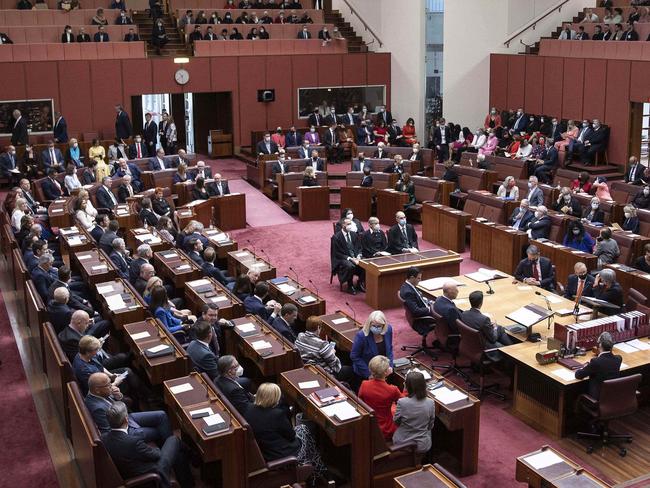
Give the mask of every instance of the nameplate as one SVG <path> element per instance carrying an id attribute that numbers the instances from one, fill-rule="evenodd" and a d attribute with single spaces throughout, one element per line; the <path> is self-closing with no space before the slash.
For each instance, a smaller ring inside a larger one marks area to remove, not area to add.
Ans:
<path id="1" fill-rule="evenodd" d="M 171 387 L 170 388 L 170 392 L 173 394 L 178 394 L 189 391 L 193 390 L 192 384 L 188 383 L 185 383 Z"/>

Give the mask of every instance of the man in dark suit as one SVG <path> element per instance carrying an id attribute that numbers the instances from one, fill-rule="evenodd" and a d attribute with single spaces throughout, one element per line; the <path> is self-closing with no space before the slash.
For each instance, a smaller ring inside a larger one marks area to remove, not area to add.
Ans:
<path id="1" fill-rule="evenodd" d="M 516 113 L 516 114 L 513 118 L 513 123 L 510 129 L 510 134 L 520 134 L 521 132 L 525 132 L 528 124 L 528 118 L 524 112 L 522 108 L 519 108 Z"/>
<path id="2" fill-rule="evenodd" d="M 390 153 L 386 150 L 385 145 L 383 142 L 379 142 L 377 146 L 377 150 L 373 153 L 373 158 L 380 159 L 386 159 L 391 158 L 391 157 Z"/>
<path id="3" fill-rule="evenodd" d="M 599 119 L 594 119 L 592 123 L 592 130 L 586 134 L 582 149 L 582 163 L 589 165 L 593 164 L 596 155 L 605 149 L 607 142 L 608 134 L 608 130 L 601 125 Z"/>
<path id="4" fill-rule="evenodd" d="M 286 147 L 297 147 L 302 145 L 303 139 L 301 133 L 297 132 L 295 126 L 291 126 L 287 134 L 285 139 Z"/>
<path id="5" fill-rule="evenodd" d="M 599 399 L 601 387 L 602 383 L 607 380 L 620 377 L 620 369 L 622 362 L 622 357 L 612 353 L 612 349 L 614 344 L 613 338 L 609 332 L 603 332 L 598 338 L 598 345 L 599 355 L 593 358 L 583 367 L 575 371 L 575 375 L 576 379 L 580 379 L 589 378 L 588 389 L 588 395 L 597 400 Z"/>
<path id="6" fill-rule="evenodd" d="M 401 286 L 399 292 L 400 297 L 404 303 L 404 305 L 409 311 L 414 318 L 429 316 L 431 315 L 431 307 L 433 303 L 423 296 L 417 288 L 417 286 L 422 279 L 422 273 L 420 269 L 416 267 L 410 267 L 407 271 L 406 280 Z"/>
<path id="7" fill-rule="evenodd" d="M 53 132 L 54 142 L 59 143 L 64 143 L 68 142 L 67 123 L 63 116 L 62 116 L 60 112 L 55 112 L 55 123 L 53 128 Z"/>
<path id="8" fill-rule="evenodd" d="M 393 119 L 392 113 L 391 112 L 386 110 L 387 109 L 383 106 L 379 108 L 379 111 L 377 115 L 377 122 L 382 121 L 385 123 L 386 127 L 388 127 Z"/>
<path id="9" fill-rule="evenodd" d="M 29 136 L 28 131 L 27 120 L 22 116 L 21 111 L 17 109 L 13 111 L 13 117 L 15 121 L 12 128 L 11 144 L 14 146 L 25 145 L 29 143 Z"/>
<path id="10" fill-rule="evenodd" d="M 216 385 L 240 414 L 246 412 L 249 407 L 253 405 L 254 397 L 240 382 L 243 374 L 243 369 L 240 365 L 235 357 L 231 355 L 224 355 L 219 358 L 217 364 L 219 375 L 216 381 Z"/>
<path id="11" fill-rule="evenodd" d="M 133 197 L 136 191 L 131 183 L 131 175 L 125 175 L 122 179 L 122 184 L 118 188 L 118 201 L 121 203 L 126 203 L 128 198 Z"/>
<path id="12" fill-rule="evenodd" d="M 311 156 L 312 152 L 312 148 L 308 140 L 304 139 L 299 149 L 298 150 L 298 158 L 301 159 L 309 159 Z"/>
<path id="13" fill-rule="evenodd" d="M 113 249 L 113 243 L 114 239 L 118 238 L 117 232 L 119 229 L 119 224 L 117 220 L 111 220 L 106 231 L 101 237 L 99 241 L 99 246 L 102 250 L 108 254 L 112 253 Z"/>
<path id="14" fill-rule="evenodd" d="M 142 140 L 141 134 L 136 134 L 134 141 L 129 147 L 129 157 L 132 159 L 140 159 L 145 158 L 151 156 L 152 158 L 156 154 L 149 155 L 148 148 Z M 163 153 L 164 156 L 164 150 Z"/>
<path id="15" fill-rule="evenodd" d="M 311 127 L 318 127 L 324 125 L 324 117 L 319 113 L 319 109 L 315 108 L 313 112 L 309 115 L 308 120 L 308 125 Z"/>
<path id="16" fill-rule="evenodd" d="M 343 154 L 343 150 L 340 143 L 338 139 L 336 128 L 336 124 L 330 124 L 330 126 L 324 135 L 323 139 L 323 143 L 326 149 L 326 153 L 329 161 L 332 163 L 336 164 L 341 162 Z"/>
<path id="17" fill-rule="evenodd" d="M 244 301 L 244 307 L 246 312 L 257 316 L 261 319 L 265 321 L 270 325 L 281 311 L 281 305 L 274 300 L 269 300 L 265 305 L 264 301 L 268 294 L 269 286 L 267 282 L 258 282 L 255 286 L 253 295 L 248 296 Z"/>
<path id="18" fill-rule="evenodd" d="M 517 280 L 521 281 L 528 285 L 538 286 L 549 291 L 554 291 L 555 287 L 555 277 L 553 268 L 549 259 L 541 256 L 537 246 L 531 245 L 526 249 L 527 258 L 520 261 L 515 271 L 514 276 Z"/>
<path id="19" fill-rule="evenodd" d="M 134 28 L 129 28 L 129 30 L 127 34 L 125 34 L 124 38 L 124 42 L 135 42 L 140 41 L 140 37 L 138 33 L 136 33 Z"/>
<path id="20" fill-rule="evenodd" d="M 364 152 L 359 152 L 356 159 L 353 160 L 352 171 L 363 171 L 365 167 L 369 167 L 372 172 L 372 161 L 366 159 Z"/>
<path id="21" fill-rule="evenodd" d="M 19 170 L 17 165 L 17 161 L 16 150 L 14 146 L 8 146 L 6 151 L 0 155 L 0 170 L 3 177 L 9 178 L 13 185 L 14 183 L 20 179 L 22 175 Z"/>
<path id="22" fill-rule="evenodd" d="M 398 154 L 393 157 L 393 164 L 386 167 L 383 172 L 388 173 L 397 174 L 401 179 L 401 175 L 404 173 L 404 169 L 402 161 L 402 156 Z"/>
<path id="23" fill-rule="evenodd" d="M 445 161 L 449 159 L 449 145 L 452 141 L 451 131 L 446 123 L 444 118 L 441 118 L 433 133 L 433 143 L 436 149 L 438 158 L 438 163 L 442 164 Z"/>
<path id="24" fill-rule="evenodd" d="M 167 162 L 165 159 L 165 154 L 164 149 L 160 148 L 156 151 L 156 156 L 150 159 L 149 160 L 149 170 L 156 171 L 170 168 L 172 167 L 171 163 Z"/>
<path id="25" fill-rule="evenodd" d="M 643 174 L 646 168 L 638 162 L 638 158 L 634 156 L 629 157 L 628 169 L 625 175 L 625 182 L 630 183 L 636 185 L 642 185 L 642 180 Z"/>
<path id="26" fill-rule="evenodd" d="M 635 23 L 633 22 L 628 22 L 627 26 L 627 30 L 623 33 L 622 41 L 638 41 L 639 39 L 639 35 L 637 31 L 635 29 Z"/>
<path id="27" fill-rule="evenodd" d="M 112 181 L 111 177 L 107 176 L 102 179 L 102 185 L 97 189 L 96 194 L 96 198 L 99 209 L 100 208 L 108 209 L 112 211 L 117 207 L 118 201 L 112 191 L 111 192 Z"/>
<path id="28" fill-rule="evenodd" d="M 278 148 L 277 144 L 272 141 L 271 138 L 270 133 L 265 133 L 262 141 L 258 142 L 256 147 L 258 155 L 267 155 L 274 154 L 278 153 Z"/>
<path id="29" fill-rule="evenodd" d="M 110 258 L 122 279 L 129 279 L 129 267 L 131 259 L 126 253 L 126 249 L 124 239 L 118 237 L 112 240 L 112 250 L 109 255 Z"/>
<path id="30" fill-rule="evenodd" d="M 91 40 L 90 35 L 85 32 L 85 28 L 80 26 L 79 30 L 79 34 L 77 35 L 76 42 L 91 42 Z"/>
<path id="31" fill-rule="evenodd" d="M 98 26 L 98 32 L 95 33 L 93 39 L 94 42 L 109 42 L 110 40 L 108 33 L 105 31 L 105 27 L 103 25 L 99 25 L 101 26 Z M 125 137 L 120 137 L 123 138 L 127 138 Z"/>
<path id="32" fill-rule="evenodd" d="M 534 174 L 541 183 L 550 184 L 552 183 L 552 175 L 558 165 L 559 160 L 558 158 L 559 154 L 551 139 L 547 137 L 546 142 L 546 157 L 542 160 L 537 160 L 537 166 L 535 167 Z"/>
<path id="33" fill-rule="evenodd" d="M 272 322 L 271 326 L 293 345 L 296 339 L 296 335 L 293 329 L 293 325 L 298 316 L 298 309 L 294 304 L 286 303 L 282 306 L 279 316 Z"/>
<path id="34" fill-rule="evenodd" d="M 562 138 L 562 125 L 555 116 L 553 117 L 549 126 L 548 125 L 547 137 L 550 138 L 553 143 L 560 141 Z"/>
<path id="35" fill-rule="evenodd" d="M 41 159 L 46 172 L 51 168 L 57 169 L 57 172 L 63 172 L 65 167 L 65 161 L 63 155 L 59 149 L 54 145 L 54 141 L 50 140 L 48 143 L 48 147 L 41 152 Z"/>
<path id="36" fill-rule="evenodd" d="M 46 209 L 40 205 L 40 203 L 35 198 L 32 192 L 31 184 L 29 180 L 24 178 L 19 181 L 19 185 L 23 193 L 23 197 L 27 202 L 33 213 L 46 213 Z M 1 156 L 0 159 L 1 162 Z"/>
<path id="37" fill-rule="evenodd" d="M 347 125 L 358 125 L 359 123 L 359 118 L 355 115 L 353 107 L 349 107 L 347 112 L 342 118 L 342 123 L 346 124 Z"/>
<path id="38" fill-rule="evenodd" d="M 594 33 L 592 37 L 592 40 L 596 41 L 597 40 L 603 40 L 604 36 L 601 26 L 597 25 L 594 28 Z"/>
<path id="39" fill-rule="evenodd" d="M 71 363 L 76 355 L 79 351 L 79 341 L 83 335 L 91 335 L 99 339 L 106 335 L 110 329 L 110 322 L 105 320 L 91 322 L 90 315 L 86 312 L 82 310 L 76 310 L 71 314 L 69 322 L 58 334 L 58 339 L 64 352 Z"/>
<path id="40" fill-rule="evenodd" d="M 361 247 L 357 237 L 357 233 L 352 231 L 352 221 L 348 218 L 343 219 L 341 229 L 334 234 L 331 239 L 331 250 L 332 270 L 337 272 L 338 278 L 341 283 L 346 282 L 348 293 L 355 295 L 358 289 L 365 291 L 364 279 L 365 277 L 364 270 L 359 265 L 359 261 L 362 257 Z M 354 286 L 354 276 L 357 275 L 357 287 Z"/>
<path id="41" fill-rule="evenodd" d="M 489 349 L 496 348 L 513 344 L 513 343 L 503 327 L 498 325 L 480 311 L 483 303 L 484 296 L 482 291 L 474 291 L 469 295 L 470 309 L 462 313 L 461 318 L 462 322 L 469 327 L 478 330 L 484 338 L 485 349 Z M 498 355 L 492 355 L 493 358 L 498 359 Z"/>
<path id="42" fill-rule="evenodd" d="M 47 178 L 43 180 L 41 184 L 41 188 L 43 192 L 44 196 L 46 200 L 56 200 L 62 196 L 62 188 L 60 183 L 56 180 L 57 170 L 52 168 L 47 171 Z"/>
<path id="43" fill-rule="evenodd" d="M 132 19 L 127 15 L 127 11 L 123 9 L 122 9 L 116 19 L 115 22 L 116 25 L 132 25 L 133 23 Z"/>
<path id="44" fill-rule="evenodd" d="M 310 39 L 312 38 L 312 34 L 309 31 L 306 25 L 303 25 L 303 27 L 301 31 L 297 34 L 297 39 Z"/>
<path id="45" fill-rule="evenodd" d="M 195 369 L 201 373 L 206 373 L 214 382 L 218 376 L 217 356 L 210 347 L 213 342 L 213 328 L 211 324 L 204 320 L 199 320 L 192 326 L 196 339 L 190 342 L 187 348 L 187 352 L 191 359 Z"/>
<path id="46" fill-rule="evenodd" d="M 548 211 L 545 206 L 541 205 L 537 207 L 534 217 L 528 224 L 528 234 L 531 239 L 542 239 L 540 238 L 548 239 L 552 223 L 550 217 L 547 215 Z"/>
<path id="47" fill-rule="evenodd" d="M 388 238 L 387 251 L 392 254 L 398 254 L 410 252 L 417 252 L 419 249 L 417 235 L 413 226 L 407 223 L 405 215 L 403 211 L 398 211 L 396 214 L 396 219 L 397 223 L 390 228 L 388 232 Z"/>
<path id="48" fill-rule="evenodd" d="M 600 311 L 608 315 L 620 313 L 624 303 L 623 292 L 621 287 L 616 280 L 616 274 L 614 270 L 607 268 L 601 270 L 595 278 L 593 288 L 593 297 L 610 303 L 619 307 L 617 308 L 601 308 Z"/>
<path id="49" fill-rule="evenodd" d="M 117 162 L 117 167 L 116 171 L 114 175 L 115 178 L 123 178 L 127 176 L 131 177 L 131 183 L 133 186 L 135 191 L 138 192 L 142 190 L 141 172 L 137 165 L 132 163 L 127 162 L 124 158 L 120 158 Z"/>
<path id="50" fill-rule="evenodd" d="M 230 191 L 227 180 L 223 180 L 221 174 L 217 173 L 214 176 L 214 182 L 209 188 L 215 196 L 221 196 L 230 194 Z"/>
<path id="51" fill-rule="evenodd" d="M 75 290 L 71 289 L 70 284 L 72 281 L 72 274 L 68 265 L 62 264 L 57 271 L 57 279 L 52 282 L 48 289 L 48 297 L 52 298 L 56 289 L 61 287 L 66 288 L 69 292 L 68 306 L 73 309 L 83 311 L 93 316 L 95 312 L 93 307 L 87 298 L 88 298 L 89 293 L 87 288 L 83 282 L 79 281 L 74 282 L 73 286 Z"/>
<path id="52" fill-rule="evenodd" d="M 436 299 L 433 307 L 435 312 L 442 316 L 442 318 L 446 321 L 450 331 L 453 333 L 457 333 L 457 327 L 456 320 L 460 318 L 463 312 L 459 309 L 453 301 L 458 297 L 458 288 L 456 283 L 452 281 L 443 284 L 443 294 Z"/>
<path id="53" fill-rule="evenodd" d="M 195 41 L 198 41 L 203 40 L 203 36 L 201 32 L 201 26 L 199 25 L 195 25 L 194 31 L 189 34 L 189 41 L 192 45 Z"/>
<path id="54" fill-rule="evenodd" d="M 324 121 L 324 125 L 329 126 L 338 126 L 339 123 L 341 123 L 341 117 L 337 115 L 334 107 L 332 107 L 329 112 L 325 117 Z"/>
<path id="55" fill-rule="evenodd" d="M 595 279 L 591 274 L 589 274 L 585 264 L 581 262 L 577 262 L 574 266 L 574 274 L 569 275 L 567 283 L 564 292 L 564 297 L 570 300 L 574 300 L 579 295 L 589 297 L 593 296 L 593 287 Z"/>
<path id="56" fill-rule="evenodd" d="M 318 150 L 314 149 L 311 153 L 311 156 L 306 166 L 310 166 L 314 168 L 315 171 L 324 171 L 324 161 L 319 156 Z"/>
<path id="57" fill-rule="evenodd" d="M 203 250 L 203 243 L 197 238 L 191 238 L 189 241 L 190 248 L 188 252 L 188 256 L 199 266 L 203 265 L 204 261 L 201 254 Z"/>
<path id="58" fill-rule="evenodd" d="M 371 170 L 370 167 L 364 167 L 363 171 L 363 175 L 360 184 L 361 187 L 373 187 L 373 178 L 371 174 Z"/>
<path id="59" fill-rule="evenodd" d="M 148 112 L 145 116 L 145 123 L 143 129 L 144 141 L 147 148 L 147 154 L 151 157 L 155 156 L 156 151 L 156 147 L 158 136 L 158 126 L 155 121 L 152 120 L 152 115 Z"/>
<path id="60" fill-rule="evenodd" d="M 53 297 L 47 303 L 48 318 L 57 334 L 61 332 L 70 323 L 72 315 L 74 311 L 68 304 L 70 293 L 68 289 L 64 287 L 60 287 L 54 290 Z"/>
<path id="61" fill-rule="evenodd" d="M 161 478 L 161 485 L 168 488 L 171 484 L 170 480 L 171 470 L 173 469 L 179 483 L 182 488 L 195 486 L 187 459 L 183 452 L 184 448 L 180 439 L 172 435 L 165 440 L 161 449 L 150 447 L 142 436 L 129 433 L 129 425 L 127 407 L 123 402 L 114 402 L 105 413 L 111 430 L 102 435 L 102 441 L 123 479 L 129 479 L 149 473 L 157 473 Z"/>
<path id="62" fill-rule="evenodd" d="M 57 271 L 53 266 L 53 257 L 48 253 L 38 256 L 38 265 L 32 270 L 30 274 L 36 288 L 43 301 L 47 304 L 48 298 L 48 291 L 51 284 L 58 279 Z"/>
<path id="63" fill-rule="evenodd" d="M 523 231 L 527 229 L 529 223 L 534 218 L 534 214 L 529 208 L 529 204 L 527 198 L 520 201 L 520 206 L 514 209 L 508 221 L 508 225 L 515 229 Z"/>
<path id="64" fill-rule="evenodd" d="M 234 281 L 234 279 L 229 277 L 226 273 L 217 267 L 214 263 L 216 256 L 216 252 L 213 247 L 209 246 L 203 252 L 203 264 L 201 265 L 203 276 L 212 277 L 224 286 Z"/>
<path id="65" fill-rule="evenodd" d="M 116 117 L 115 126 L 115 135 L 116 139 L 126 139 L 130 138 L 133 132 L 133 128 L 130 119 L 128 115 L 124 110 L 122 106 L 118 104 L 115 107 L 117 113 Z"/>
<path id="66" fill-rule="evenodd" d="M 205 161 L 198 161 L 195 168 L 191 169 L 192 178 L 195 180 L 199 178 L 203 178 L 204 180 L 212 178 L 211 168 L 206 166 Z"/>
<path id="67" fill-rule="evenodd" d="M 385 234 L 381 229 L 379 223 L 379 219 L 376 217 L 370 217 L 368 224 L 369 228 L 362 234 L 361 239 L 362 256 L 365 258 L 375 257 L 390 254 L 386 251 L 387 247 L 387 238 Z"/>

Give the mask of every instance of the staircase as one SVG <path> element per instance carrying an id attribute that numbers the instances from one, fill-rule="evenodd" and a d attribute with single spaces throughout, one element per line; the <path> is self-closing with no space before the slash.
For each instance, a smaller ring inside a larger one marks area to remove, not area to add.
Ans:
<path id="1" fill-rule="evenodd" d="M 561 25 L 555 29 L 555 31 L 551 32 L 551 35 L 540 38 L 541 39 L 531 46 L 526 48 L 525 52 L 520 54 L 535 54 L 535 55 L 539 53 L 540 44 L 542 39 L 558 39 L 561 33 L 562 29 L 562 25 Z M 578 16 L 574 16 L 570 22 L 575 24 L 581 22 L 585 15 L 584 12 L 580 12 Z M 566 20 L 563 22 L 567 22 Z"/>
<path id="2" fill-rule="evenodd" d="M 343 37 L 347 40 L 348 50 L 349 53 L 356 53 L 367 52 L 368 49 L 362 38 L 355 33 L 349 22 L 346 22 L 341 14 L 338 10 L 326 10 L 324 13 L 324 22 L 327 24 L 332 24 L 336 26 Z"/>
<path id="3" fill-rule="evenodd" d="M 156 49 L 150 42 L 153 25 L 153 21 L 147 12 L 142 12 L 133 15 L 134 22 L 138 27 L 139 35 L 142 40 L 147 42 L 147 57 L 165 57 L 188 56 L 192 55 L 191 47 L 187 46 L 184 41 L 182 35 L 176 27 L 175 23 L 169 14 L 163 14 L 162 18 L 169 41 L 161 50 L 160 56 L 157 54 Z"/>

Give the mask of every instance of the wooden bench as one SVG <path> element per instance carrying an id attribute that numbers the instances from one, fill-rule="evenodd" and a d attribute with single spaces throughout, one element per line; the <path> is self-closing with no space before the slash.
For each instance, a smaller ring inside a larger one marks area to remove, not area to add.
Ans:
<path id="1" fill-rule="evenodd" d="M 278 188 L 278 200 L 282 208 L 289 213 L 297 213 L 299 203 L 298 192 L 298 187 L 302 186 L 304 174 L 300 173 L 277 174 Z M 327 186 L 327 173 L 319 172 L 316 175 L 319 186 Z"/>
<path id="2" fill-rule="evenodd" d="M 489 165 L 489 170 L 497 172 L 497 181 L 500 182 L 504 181 L 507 176 L 511 176 L 517 179 L 524 179 L 528 177 L 526 163 L 521 160 L 513 159 L 500 156 L 486 156 L 485 160 Z M 461 157 L 460 164 L 462 166 L 477 167 L 477 154 L 464 152 Z"/>
<path id="3" fill-rule="evenodd" d="M 449 205 L 449 195 L 454 189 L 455 183 L 423 176 L 414 175 L 410 178 L 415 187 L 415 192 L 416 204 L 408 208 L 406 213 L 409 220 L 421 221 L 422 204 L 426 202 L 436 203 L 440 203 L 444 205 Z"/>
<path id="4" fill-rule="evenodd" d="M 68 407 L 68 396 L 66 390 L 66 386 L 69 382 L 75 381 L 75 377 L 72 367 L 59 342 L 55 331 L 50 323 L 47 322 L 43 324 L 44 346 L 43 351 L 43 361 L 47 375 L 51 395 L 58 413 L 64 422 L 66 434 L 70 439 L 70 423 Z"/>
<path id="5" fill-rule="evenodd" d="M 378 189 L 393 189 L 397 182 L 398 177 L 397 174 L 392 173 L 374 172 L 369 173 L 373 179 L 373 188 Z M 346 174 L 346 186 L 359 186 L 363 178 L 363 173 L 360 171 L 351 171 Z"/>

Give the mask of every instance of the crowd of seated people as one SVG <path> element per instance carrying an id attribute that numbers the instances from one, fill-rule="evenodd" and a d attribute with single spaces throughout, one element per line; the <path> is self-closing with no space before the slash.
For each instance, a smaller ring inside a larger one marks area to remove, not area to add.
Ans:
<path id="1" fill-rule="evenodd" d="M 234 19 L 231 12 L 225 12 L 222 17 L 220 13 L 215 11 L 208 17 L 204 10 L 200 10 L 195 17 L 193 10 L 187 10 L 185 14 L 178 20 L 178 26 L 187 30 L 187 26 L 193 24 L 199 25 L 212 24 L 294 24 L 309 24 L 314 22 L 307 11 L 303 11 L 299 16 L 294 8 L 287 13 L 282 9 L 276 17 L 271 16 L 266 9 L 259 17 L 254 10 L 249 14 L 246 10 Z"/>

